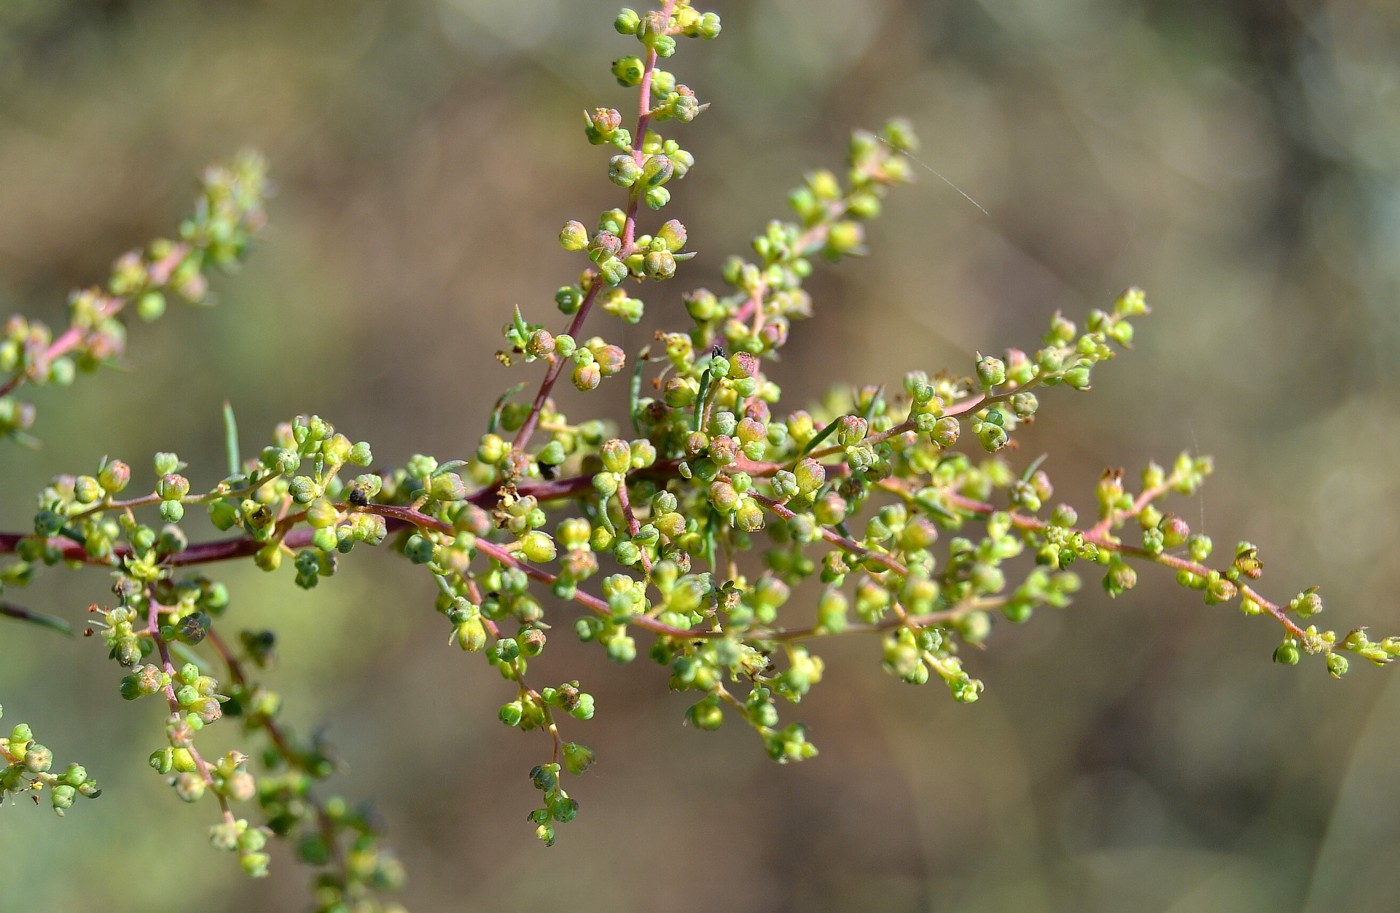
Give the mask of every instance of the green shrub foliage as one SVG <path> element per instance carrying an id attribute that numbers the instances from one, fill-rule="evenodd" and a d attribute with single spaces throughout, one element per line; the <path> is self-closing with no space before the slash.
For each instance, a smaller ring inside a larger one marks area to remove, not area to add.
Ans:
<path id="1" fill-rule="evenodd" d="M 243 459 L 230 412 L 227 476 L 210 490 L 194 490 L 178 455 L 159 452 L 138 468 L 113 458 L 82 473 L 57 475 L 39 495 L 32 530 L 0 536 L 0 582 L 11 595 L 42 569 L 97 565 L 111 569 L 115 595 L 90 607 L 87 627 L 126 671 L 120 694 L 169 709 L 148 761 L 181 800 L 208 808 L 210 841 L 255 877 L 268 873 L 267 839 L 289 837 L 316 873 L 312 898 L 317 911 L 390 909 L 382 894 L 404 878 L 366 813 L 322 785 L 335 766 L 325 745 L 283 724 L 279 696 L 258 680 L 276 644 L 275 632 L 241 629 L 234 598 L 213 575 L 214 562 L 242 558 L 309 589 L 349 557 L 380 547 L 422 567 L 451 645 L 494 666 L 503 680 L 499 718 L 506 727 L 543 733 L 530 824 L 545 844 L 579 812 L 572 781 L 593 764 L 593 751 L 573 739 L 599 708 L 581 681 L 539 681 L 530 663 L 557 642 L 582 641 L 627 664 L 642 654 L 669 669 L 669 687 L 694 695 L 685 721 L 707 731 L 732 721 L 752 728 L 762 751 L 779 764 L 813 757 L 817 748 L 789 711 L 825 676 L 819 643 L 836 636 L 869 637 L 886 672 L 906 683 L 941 685 L 957 702 L 976 702 L 984 686 L 964 660 L 967 646 L 984 646 L 998 622 L 1027 623 L 1041 607 L 1064 607 L 1088 575 L 1115 598 L 1133 588 L 1140 570 L 1157 564 L 1206 604 L 1228 603 L 1283 628 L 1273 659 L 1291 666 L 1310 656 L 1339 678 L 1353 656 L 1383 665 L 1400 653 L 1400 640 L 1314 627 L 1322 603 L 1315 588 L 1276 603 L 1256 588 L 1262 559 L 1248 541 L 1217 551 L 1164 502 L 1197 491 L 1213 465 L 1188 453 L 1133 474 L 1104 473 L 1090 518 L 1059 501 L 1045 469 L 1006 457 L 1018 429 L 1038 416 L 1042 397 L 1089 390 L 1101 364 L 1129 346 L 1148 303 L 1134 288 L 1077 321 L 1056 313 L 1038 344 L 978 358 L 962 372 L 908 372 L 901 388 L 842 387 L 815 402 L 787 399 L 765 369 L 815 309 L 803 283 L 818 265 L 865 253 L 864 224 L 879 215 L 887 192 L 910 180 L 915 137 L 904 121 L 853 134 L 842 169 L 810 173 L 788 196 L 794 215 L 765 226 L 748 255 L 723 262 L 724 288 L 681 292 L 685 320 L 637 352 L 607 340 L 686 275 L 688 229 L 662 213 L 696 161 L 680 140 L 708 105 L 663 66 L 686 40 L 718 37 L 719 16 L 670 0 L 653 10 L 622 10 L 613 27 L 635 43 L 610 69 L 637 101 L 634 117 L 607 106 L 585 111 L 583 131 L 616 188 L 617 208 L 563 225 L 558 243 L 578 255 L 579 271 L 553 298 L 561 318 L 539 305 L 510 314 L 498 360 L 525 379 L 502 394 L 473 453 L 414 457 L 396 469 L 378 469 L 370 449 L 314 414 L 283 423 L 254 457 Z M 64 386 L 121 355 L 130 318 L 158 320 L 170 300 L 203 301 L 210 273 L 239 264 L 264 221 L 265 163 L 253 154 L 205 173 L 195 211 L 176 236 L 119 257 L 105 286 L 72 294 L 69 326 L 59 331 L 16 315 L 7 321 L 0 348 L 0 433 L 27 441 L 35 408 L 21 397 L 27 384 Z M 42 796 L 59 814 L 100 790 L 81 765 L 55 768 L 52 753 L 21 723 L 0 740 L 0 782 L 6 795 Z M 561 382 L 592 395 L 601 415 L 625 401 L 628 426 L 563 414 L 552 395 Z M 207 726 L 240 726 L 245 748 L 210 757 L 200 747 Z M 189 511 L 205 511 L 223 538 L 191 543 L 180 525 Z M 4 601 L 3 615 L 65 631 L 69 623 Z"/>

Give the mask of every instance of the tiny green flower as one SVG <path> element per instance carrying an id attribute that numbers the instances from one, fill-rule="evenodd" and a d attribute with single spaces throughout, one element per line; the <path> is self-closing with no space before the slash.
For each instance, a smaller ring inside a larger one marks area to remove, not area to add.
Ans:
<path id="1" fill-rule="evenodd" d="M 641 18 L 635 10 L 628 8 L 624 8 L 617 15 L 614 21 L 614 28 L 619 34 L 628 35 L 636 35 L 641 27 Z"/>
<path id="2" fill-rule="evenodd" d="M 545 563 L 553 561 L 557 554 L 557 550 L 554 540 L 547 534 L 542 531 L 537 530 L 527 534 L 520 542 L 520 549 L 523 556 L 528 560 L 534 563 Z"/>
<path id="3" fill-rule="evenodd" d="M 577 775 L 581 774 L 590 768 L 594 762 L 595 758 L 594 752 L 588 748 L 578 743 L 572 742 L 564 744 L 563 750 L 565 767 L 572 774 Z"/>
<path id="4" fill-rule="evenodd" d="M 608 176 L 610 181 L 621 187 L 629 188 L 642 177 L 642 170 L 637 164 L 632 155 L 627 153 L 620 153 L 610 158 Z M 596 240 L 595 241 L 595 249 L 599 249 Z M 600 232 L 600 235 L 605 234 L 612 234 Z M 600 258 L 595 258 L 596 263 Z"/>

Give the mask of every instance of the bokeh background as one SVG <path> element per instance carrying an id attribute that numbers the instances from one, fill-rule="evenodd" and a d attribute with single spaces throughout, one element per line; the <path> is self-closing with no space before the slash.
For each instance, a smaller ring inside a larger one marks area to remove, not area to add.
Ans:
<path id="1" fill-rule="evenodd" d="M 677 134 L 699 163 L 674 196 L 701 257 L 685 267 L 686 288 L 715 282 L 717 265 L 776 214 L 800 173 L 839 161 L 848 129 L 905 114 L 923 136 L 918 186 L 897 192 L 871 233 L 872 255 L 813 278 L 819 320 L 800 326 L 777 373 L 794 406 L 835 382 L 896 382 L 906 368 L 968 370 L 974 352 L 1033 345 L 1056 308 L 1076 317 L 1136 282 L 1155 305 L 1133 353 L 1099 370 L 1091 394 L 1050 391 L 1017 459 L 1045 453 L 1060 496 L 1087 509 L 1097 473 L 1192 449 L 1216 455 L 1218 472 L 1202 494 L 1175 507 L 1223 548 L 1248 537 L 1264 550 L 1267 591 L 1279 598 L 1320 583 L 1335 626 L 1397 630 L 1400 422 L 1400 5 L 1380 0 L 715 0 L 726 29 L 717 43 L 685 43 L 671 67 L 714 107 Z M 1133 596 L 1115 604 L 1092 588 L 1071 608 L 998 633 L 970 665 L 990 688 L 973 707 L 883 677 L 873 640 L 828 645 L 829 680 L 799 708 L 823 754 L 796 768 L 771 765 L 744 726 L 705 735 L 680 726 L 686 702 L 646 660 L 616 670 L 596 650 L 555 645 L 542 674 L 582 680 L 598 697 L 600 715 L 571 734 L 596 748 L 601 763 L 574 787 L 584 811 L 546 851 L 522 819 L 535 798 L 525 774 L 546 748 L 494 721 L 506 690 L 480 660 L 448 649 L 429 580 L 388 556 L 360 555 L 312 594 L 247 568 L 225 568 L 239 618 L 283 631 L 283 663 L 271 676 L 300 728 L 324 727 L 348 765 L 339 788 L 376 799 L 412 879 L 402 899 L 414 910 L 1117 911 L 1393 911 L 1399 851 L 1400 676 L 1357 665 L 1345 681 L 1270 663 L 1278 629 L 1227 607 L 1209 608 L 1149 568 Z M 221 477 L 219 404 L 230 398 L 252 451 L 277 421 L 315 410 L 392 463 L 420 450 L 449 459 L 472 447 L 497 392 L 533 372 L 503 369 L 491 358 L 512 305 L 553 325 L 551 295 L 578 267 L 553 241 L 560 223 L 618 204 L 601 151 L 584 144 L 579 109 L 630 103 L 606 69 L 629 45 L 610 31 L 614 3 L 591 0 L 7 1 L 0 3 L 0 307 L 60 322 L 68 288 L 100 280 L 112 256 L 174 226 L 202 163 L 251 145 L 268 153 L 278 189 L 265 242 L 209 310 L 182 309 L 133 333 L 130 370 L 81 379 L 75 391 L 39 393 L 41 452 L 6 449 L 2 528 L 24 529 L 48 474 L 92 470 L 106 453 L 145 467 L 153 450 L 178 450 L 200 485 Z M 25 805 L 1 810 L 0 873 L 4 910 L 300 910 L 304 875 L 281 853 L 272 879 L 252 884 L 204 844 L 209 807 L 185 808 L 144 764 L 161 737 L 159 706 L 121 702 L 118 670 L 94 643 L 9 624 L 0 629 L 0 690 L 9 723 L 28 719 L 61 760 L 82 759 L 108 789 L 64 820 Z M 22 600 L 76 620 L 108 583 L 89 574 L 47 575 Z M 600 318 L 596 330 L 634 346 L 647 336 Z M 675 321 L 676 295 L 654 291 L 651 313 Z"/>

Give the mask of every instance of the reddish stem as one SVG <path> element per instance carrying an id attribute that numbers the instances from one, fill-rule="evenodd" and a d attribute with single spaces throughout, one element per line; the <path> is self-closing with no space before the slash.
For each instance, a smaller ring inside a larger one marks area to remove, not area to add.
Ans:
<path id="1" fill-rule="evenodd" d="M 513 447 L 518 451 L 525 450 L 537 426 L 546 403 L 563 369 L 565 359 L 556 356 L 551 359 L 530 411 L 516 437 Z M 639 89 L 638 116 L 631 149 L 634 160 L 640 167 L 643 161 L 643 142 L 651 117 L 649 103 L 652 78 L 657 58 L 656 51 L 648 49 Z M 605 281 L 598 274 L 595 278 L 569 325 L 567 333 L 576 340 Z M 630 193 L 621 238 L 622 246 L 618 256 L 625 257 L 631 252 L 636 230 L 636 215 L 641 196 L 634 187 Z M 666 0 L 660 13 L 669 21 L 676 0 Z"/>
<path id="2" fill-rule="evenodd" d="M 77 326 L 70 326 L 47 347 L 42 359 L 34 363 L 31 367 L 47 365 L 80 344 L 88 330 Z M 188 245 L 176 244 L 165 258 L 148 266 L 148 274 L 154 280 L 161 278 L 154 284 L 161 285 L 168 280 L 170 272 L 185 258 L 189 251 Z M 116 296 L 104 296 L 96 315 L 100 318 L 110 318 L 123 309 L 129 299 Z M 0 397 L 6 396 L 30 378 L 28 368 L 16 372 L 0 386 Z"/>

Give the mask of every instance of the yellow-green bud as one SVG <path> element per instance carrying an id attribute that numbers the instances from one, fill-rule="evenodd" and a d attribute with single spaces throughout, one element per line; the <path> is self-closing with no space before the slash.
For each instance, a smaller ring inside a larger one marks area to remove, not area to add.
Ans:
<path id="1" fill-rule="evenodd" d="M 546 533 L 537 530 L 529 533 L 520 540 L 520 551 L 527 560 L 537 563 L 543 563 L 551 561 L 556 557 L 557 548 L 553 539 Z"/>

